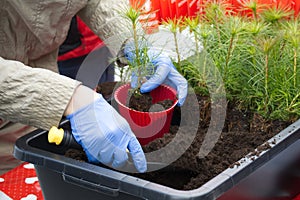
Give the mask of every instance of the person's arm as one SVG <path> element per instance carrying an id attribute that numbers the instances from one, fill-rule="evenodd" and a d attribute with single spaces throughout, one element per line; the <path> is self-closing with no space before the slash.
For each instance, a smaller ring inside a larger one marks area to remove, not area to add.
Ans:
<path id="1" fill-rule="evenodd" d="M 23 63 L 17 61 L 7 60 L 0 57 L 0 69 L 1 73 L 0 80 L 0 111 L 1 117 L 15 122 L 19 122 L 47 130 L 53 126 L 58 125 L 73 94 L 75 89 L 80 85 L 80 82 L 74 80 L 45 69 L 36 68 L 32 68 L 23 64 Z"/>
<path id="2" fill-rule="evenodd" d="M 118 168 L 124 165 L 128 158 L 126 150 L 128 149 L 136 167 L 139 172 L 145 172 L 147 168 L 145 155 L 137 139 L 126 120 L 118 114 L 116 110 L 110 105 L 105 100 L 100 94 L 72 79 L 44 69 L 32 68 L 17 61 L 7 60 L 0 57 L 0 69 L 1 73 L 0 82 L 0 117 L 16 122 L 20 122 L 40 128 L 48 130 L 53 126 L 58 126 L 63 114 L 70 121 L 72 132 L 76 140 L 83 148 L 90 162 L 107 164 L 112 166 Z"/>

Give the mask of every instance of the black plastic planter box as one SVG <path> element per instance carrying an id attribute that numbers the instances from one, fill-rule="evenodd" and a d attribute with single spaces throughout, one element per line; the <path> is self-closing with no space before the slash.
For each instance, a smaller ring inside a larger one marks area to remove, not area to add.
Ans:
<path id="1" fill-rule="evenodd" d="M 99 199 L 103 200 L 118 199 L 122 200 L 139 199 L 162 200 L 183 200 L 188 199 L 192 200 L 205 199 L 250 199 L 289 199 L 300 192 L 300 126 L 300 119 L 269 140 L 273 141 L 275 137 L 277 142 L 272 148 L 264 152 L 257 159 L 244 159 L 239 167 L 229 168 L 211 180 L 201 187 L 194 190 L 184 191 L 174 189 L 144 180 L 102 167 L 73 159 L 64 156 L 65 149 L 59 147 L 55 148 L 47 142 L 47 131 L 37 130 L 26 135 L 18 139 L 15 145 L 14 156 L 18 159 L 34 164 L 45 200 L 64 200 L 68 199 L 77 200 L 94 200 Z"/>

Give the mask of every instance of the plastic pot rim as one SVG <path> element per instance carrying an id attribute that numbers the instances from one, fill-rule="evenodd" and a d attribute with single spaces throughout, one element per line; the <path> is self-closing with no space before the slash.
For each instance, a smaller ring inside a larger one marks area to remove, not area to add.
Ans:
<path id="1" fill-rule="evenodd" d="M 174 108 L 177 104 L 178 103 L 178 99 L 176 98 L 177 99 L 173 102 L 172 106 L 167 109 L 163 110 L 164 111 L 152 112 L 148 112 L 138 111 L 131 108 L 130 108 L 122 103 L 121 103 L 117 97 L 117 95 L 122 88 L 130 86 L 130 83 L 129 83 L 122 85 L 117 88 L 114 92 L 113 94 L 114 98 L 114 99 L 118 104 L 118 105 L 122 106 L 122 107 L 134 112 L 139 113 L 146 113 L 150 114 L 154 113 L 152 114 L 159 113 L 168 112 L 173 109 L 174 109 Z M 176 93 L 176 91 L 171 87 L 167 85 L 163 84 L 162 84 L 157 87 L 163 87 L 167 88 L 173 92 L 175 95 Z M 154 90 L 157 89 L 156 87 Z M 150 94 L 152 92 L 151 90 Z"/>

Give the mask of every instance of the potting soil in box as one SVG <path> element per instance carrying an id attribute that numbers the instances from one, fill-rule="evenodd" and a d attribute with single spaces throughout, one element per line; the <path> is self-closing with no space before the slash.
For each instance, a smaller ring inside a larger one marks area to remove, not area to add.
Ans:
<path id="1" fill-rule="evenodd" d="M 294 123 L 269 140 L 269 145 L 264 145 L 251 153 L 248 157 L 238 160 L 237 155 L 241 155 L 251 149 L 242 145 L 250 135 L 236 130 L 239 127 L 246 128 L 246 126 L 239 126 L 231 121 L 226 129 L 232 126 L 231 131 L 226 130 L 219 143 L 205 159 L 189 158 L 185 155 L 192 154 L 190 150 L 171 166 L 164 169 L 160 172 L 156 171 L 144 174 L 127 174 L 113 170 L 103 166 L 91 164 L 81 159 L 84 154 L 78 154 L 80 158 L 75 159 L 65 156 L 66 152 L 59 147 L 48 143 L 47 138 L 48 132 L 40 129 L 18 139 L 15 146 L 14 153 L 15 157 L 34 164 L 45 199 L 50 200 L 59 200 L 72 199 L 76 200 L 87 199 L 91 200 L 98 199 L 118 199 L 122 200 L 133 199 L 148 199 L 152 200 L 177 199 L 183 200 L 188 199 L 214 199 L 218 198 L 225 199 L 231 199 L 236 195 L 240 199 L 240 191 L 245 191 L 243 198 L 253 198 L 261 187 L 265 193 L 260 193 L 263 199 L 276 196 L 278 191 L 284 188 L 286 194 L 290 197 L 298 192 L 297 188 L 290 188 L 284 183 L 295 181 L 294 174 L 287 173 L 299 168 L 300 147 L 299 143 L 300 133 L 300 120 Z M 176 126 L 172 126 L 172 132 L 163 138 L 144 147 L 145 151 L 149 151 L 153 148 L 159 148 L 158 143 L 171 140 L 176 130 Z M 241 115 L 230 115 L 233 120 L 241 119 Z M 191 163 L 189 168 L 183 169 L 187 162 Z M 200 140 L 195 138 L 196 143 L 192 143 L 191 149 Z M 252 125 L 252 129 L 259 128 Z M 227 141 L 221 146 L 223 140 Z M 66 128 L 64 123 L 61 128 Z M 204 129 L 203 125 L 198 129 Z M 233 147 L 234 143 L 238 147 Z M 227 159 L 232 156 L 232 160 Z M 262 150 L 266 147 L 267 151 Z"/>

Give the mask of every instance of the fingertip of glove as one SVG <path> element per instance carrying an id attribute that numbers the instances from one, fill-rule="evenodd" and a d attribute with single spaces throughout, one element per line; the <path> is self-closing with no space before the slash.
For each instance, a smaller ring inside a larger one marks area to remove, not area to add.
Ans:
<path id="1" fill-rule="evenodd" d="M 130 141 L 128 147 L 129 150 L 132 156 L 133 161 L 135 166 L 138 171 L 138 172 L 143 173 L 147 171 L 147 163 L 145 155 L 140 144 L 136 138 L 134 136 Z"/>
<path id="2" fill-rule="evenodd" d="M 149 91 L 141 88 L 140 91 L 142 93 L 147 93 Z"/>
<path id="3" fill-rule="evenodd" d="M 150 82 L 146 82 L 142 84 L 140 90 L 141 93 L 146 93 L 151 91 L 160 85 L 156 84 L 151 84 Z"/>
<path id="4" fill-rule="evenodd" d="M 147 165 L 141 167 L 137 167 L 138 172 L 141 173 L 145 173 L 147 170 Z"/>
<path id="5" fill-rule="evenodd" d="M 178 106 L 182 106 L 184 103 L 185 99 L 179 99 L 177 104 Z"/>
<path id="6" fill-rule="evenodd" d="M 132 157 L 134 164 L 139 173 L 143 173 L 147 171 L 147 162 L 145 156 L 143 152 L 138 153 L 140 154 L 133 156 L 135 157 Z"/>

